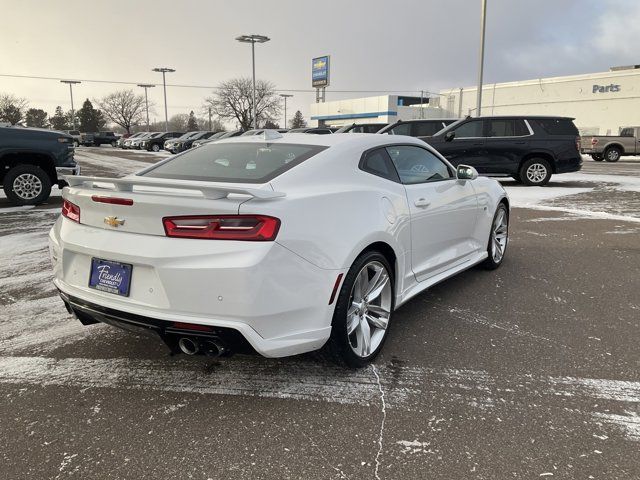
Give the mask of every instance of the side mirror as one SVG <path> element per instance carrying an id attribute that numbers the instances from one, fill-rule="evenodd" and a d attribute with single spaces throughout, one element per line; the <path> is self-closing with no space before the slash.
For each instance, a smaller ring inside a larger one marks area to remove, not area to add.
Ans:
<path id="1" fill-rule="evenodd" d="M 446 133 L 444 139 L 447 142 L 451 142 L 455 137 L 455 131 L 450 131 Z"/>
<path id="2" fill-rule="evenodd" d="M 459 180 L 474 180 L 478 177 L 478 173 L 475 168 L 470 166 L 461 164 L 457 167 L 456 174 L 456 178 Z"/>

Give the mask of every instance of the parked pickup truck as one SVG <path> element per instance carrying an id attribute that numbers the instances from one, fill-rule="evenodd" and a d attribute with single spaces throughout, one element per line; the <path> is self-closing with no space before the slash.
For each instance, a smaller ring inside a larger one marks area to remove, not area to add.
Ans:
<path id="1" fill-rule="evenodd" d="M 0 127 L 0 182 L 9 201 L 16 205 L 35 205 L 45 202 L 50 194 L 52 185 L 57 184 L 59 188 L 63 188 L 66 184 L 61 175 L 79 175 L 81 169 L 74 160 L 74 138 L 70 135 L 61 132 L 32 128 Z"/>
<path id="2" fill-rule="evenodd" d="M 640 127 L 626 127 L 621 130 L 619 136 L 583 136 L 581 140 L 581 153 L 590 155 L 595 161 L 605 160 L 608 162 L 616 162 L 624 155 L 640 155 Z"/>

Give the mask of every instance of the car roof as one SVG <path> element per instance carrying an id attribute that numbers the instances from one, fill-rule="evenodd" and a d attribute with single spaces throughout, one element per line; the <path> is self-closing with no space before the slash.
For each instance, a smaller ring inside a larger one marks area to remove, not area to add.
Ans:
<path id="1" fill-rule="evenodd" d="M 432 122 L 453 121 L 461 120 L 458 118 L 431 118 L 427 119 L 417 119 L 405 120 L 401 120 L 401 123 L 411 123 Z"/>
<path id="2" fill-rule="evenodd" d="M 369 148 L 382 145 L 409 143 L 425 146 L 425 142 L 413 137 L 401 135 L 381 135 L 362 133 L 356 133 L 348 135 L 310 135 L 303 133 L 281 133 L 279 138 L 270 138 L 265 140 L 264 135 L 260 134 L 251 136 L 241 136 L 222 139 L 217 143 L 271 143 L 298 144 L 330 147 L 337 146 L 347 146 Z"/>
<path id="3" fill-rule="evenodd" d="M 555 119 L 572 120 L 576 119 L 573 117 L 562 116 L 550 115 L 496 115 L 486 116 L 482 115 L 479 117 L 472 117 L 470 118 L 487 119 Z"/>

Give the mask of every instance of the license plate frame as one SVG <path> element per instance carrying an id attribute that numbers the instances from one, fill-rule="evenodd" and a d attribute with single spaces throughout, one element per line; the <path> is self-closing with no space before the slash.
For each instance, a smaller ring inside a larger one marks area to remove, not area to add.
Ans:
<path id="1" fill-rule="evenodd" d="M 133 267 L 133 265 L 115 261 L 92 257 L 89 278 L 88 287 L 103 292 L 125 297 L 129 297 Z"/>

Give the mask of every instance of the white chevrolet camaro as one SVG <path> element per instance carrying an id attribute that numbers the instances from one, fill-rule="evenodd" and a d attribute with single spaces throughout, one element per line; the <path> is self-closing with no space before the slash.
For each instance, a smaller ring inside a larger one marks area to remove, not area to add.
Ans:
<path id="1" fill-rule="evenodd" d="M 508 240 L 509 203 L 505 191 L 497 181 L 478 176 L 473 168 L 461 165 L 456 169 L 426 143 L 412 137 L 359 134 L 308 135 L 267 132 L 260 135 L 221 140 L 167 159 L 126 178 L 68 177 L 69 187 L 64 189 L 62 214 L 50 232 L 50 250 L 56 284 L 68 310 L 85 325 L 101 322 L 132 329 L 156 331 L 175 353 L 219 355 L 250 351 L 272 358 L 325 348 L 349 366 L 364 366 L 381 351 L 395 309 L 435 283 L 480 263 L 491 269 L 501 265 Z"/>

